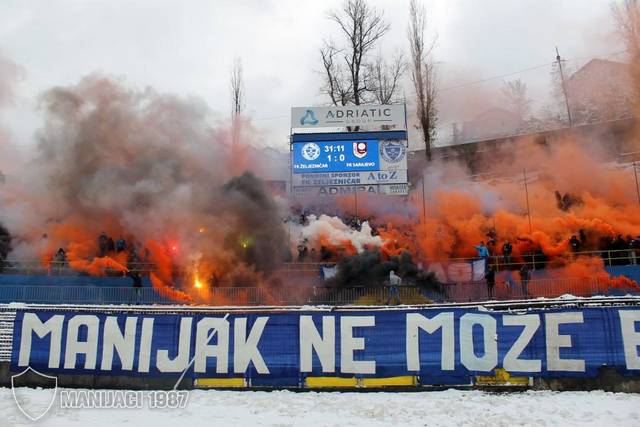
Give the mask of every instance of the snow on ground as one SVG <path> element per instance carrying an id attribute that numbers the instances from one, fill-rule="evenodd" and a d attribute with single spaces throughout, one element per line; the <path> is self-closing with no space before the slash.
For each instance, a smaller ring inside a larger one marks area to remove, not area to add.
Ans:
<path id="1" fill-rule="evenodd" d="M 405 426 L 567 426 L 597 425 L 602 426 L 640 426 L 640 394 L 593 392 L 565 392 L 531 391 L 519 393 L 489 393 L 478 391 L 460 391 L 452 390 L 437 392 L 395 393 L 332 393 L 276 391 L 272 392 L 192 391 L 186 409 L 61 409 L 57 401 L 45 416 L 34 424 L 17 409 L 11 389 L 0 387 L 0 426 L 37 426 L 94 427 L 128 425 L 133 427 L 248 426 Z M 16 393 L 37 401 L 43 391 L 21 388 Z"/>

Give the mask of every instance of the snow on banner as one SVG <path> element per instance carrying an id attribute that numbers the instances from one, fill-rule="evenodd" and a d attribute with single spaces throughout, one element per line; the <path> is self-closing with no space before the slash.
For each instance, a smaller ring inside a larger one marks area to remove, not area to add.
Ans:
<path id="1" fill-rule="evenodd" d="M 471 375 L 488 373 L 497 368 L 503 368 L 512 373 L 530 376 L 594 376 L 602 365 L 614 367 L 627 376 L 640 372 L 640 310 L 625 308 L 573 308 L 550 310 L 532 310 L 524 314 L 487 312 L 474 309 L 422 309 L 324 312 L 319 311 L 232 313 L 225 320 L 221 315 L 185 314 L 157 315 L 108 314 L 72 311 L 19 311 L 15 321 L 11 369 L 18 372 L 28 365 L 41 372 L 53 373 L 152 376 L 177 376 L 189 367 L 188 376 L 193 378 L 214 376 L 277 379 L 321 375 L 377 377 L 420 375 L 422 383 L 454 384 Z M 214 327 L 218 332 L 208 341 Z"/>

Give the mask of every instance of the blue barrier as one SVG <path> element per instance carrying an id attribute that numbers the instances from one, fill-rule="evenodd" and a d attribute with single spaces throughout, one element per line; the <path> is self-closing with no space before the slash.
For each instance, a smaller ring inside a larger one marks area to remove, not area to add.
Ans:
<path id="1" fill-rule="evenodd" d="M 44 274 L 40 275 L 14 274 L 0 274 L 0 288 L 4 286 L 62 286 L 66 287 L 77 286 L 87 287 L 88 286 L 111 287 L 132 287 L 132 279 L 126 276 L 114 277 L 99 277 L 84 275 L 48 275 Z M 152 287 L 151 283 L 148 277 L 142 276 L 142 287 Z"/>
<path id="2" fill-rule="evenodd" d="M 243 378 L 253 385 L 302 385 L 307 377 L 380 378 L 410 376 L 420 378 L 421 384 L 462 384 L 474 375 L 489 374 L 500 368 L 517 375 L 537 377 L 595 377 L 602 366 L 616 368 L 622 375 L 640 375 L 640 324 L 640 309 L 610 307 L 544 309 L 532 309 L 523 314 L 488 312 L 472 308 L 432 309 L 315 311 L 235 313 L 137 314 L 124 314 L 63 310 L 49 311 L 19 310 L 15 319 L 10 370 L 18 372 L 29 366 L 43 373 L 58 374 L 86 374 L 178 378 L 185 370 L 188 378 Z"/>
<path id="3" fill-rule="evenodd" d="M 135 289 L 131 287 L 126 288 L 122 287 L 105 287 L 87 286 L 83 287 L 77 286 L 0 286 L 0 303 L 24 302 L 38 304 L 173 304 L 177 302 L 168 296 L 166 292 L 151 288 L 143 288 Z"/>

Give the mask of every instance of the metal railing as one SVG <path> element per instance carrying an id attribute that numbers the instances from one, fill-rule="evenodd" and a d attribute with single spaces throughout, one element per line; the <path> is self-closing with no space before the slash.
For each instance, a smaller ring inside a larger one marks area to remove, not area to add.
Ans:
<path id="1" fill-rule="evenodd" d="M 176 300 L 171 297 L 172 293 L 168 291 L 149 288 L 135 288 L 80 286 L 0 286 L 0 303 L 7 303 L 18 302 L 38 304 L 175 304 Z"/>
<path id="2" fill-rule="evenodd" d="M 42 275 L 59 276 L 75 276 L 85 274 L 81 268 L 73 268 L 69 262 L 48 261 L 34 260 L 0 260 L 0 274 Z M 138 272 L 142 274 L 147 274 L 156 270 L 156 264 L 148 262 L 124 263 L 122 266 L 133 272 Z M 108 276 L 123 276 L 125 272 L 109 267 L 103 268 L 103 273 Z"/>
<path id="3" fill-rule="evenodd" d="M 387 286 L 338 288 L 303 286 L 291 286 L 280 288 L 258 287 L 217 287 L 190 293 L 192 300 L 188 302 L 175 300 L 175 290 L 168 289 L 85 286 L 0 286 L 0 303 L 16 302 L 46 304 L 185 304 L 222 306 L 293 305 L 363 305 L 453 303 L 544 298 L 557 298 L 568 294 L 581 297 L 599 296 L 640 295 L 640 287 L 632 282 L 609 280 L 568 278 L 523 281 L 507 280 L 498 282 L 490 289 L 485 282 L 452 283 L 443 285 L 435 290 L 409 286 L 400 286 L 397 299 Z"/>
<path id="4" fill-rule="evenodd" d="M 554 256 L 548 256 L 544 254 L 535 254 L 513 255 L 506 257 L 500 254 L 491 255 L 488 259 L 490 264 L 496 265 L 497 270 L 515 270 L 526 264 L 535 269 L 542 269 L 549 265 L 553 265 L 558 262 L 573 262 L 579 257 L 602 257 L 605 266 L 638 265 L 640 261 L 640 249 L 629 249 L 568 252 Z M 0 274 L 50 275 L 63 276 L 67 275 L 72 276 L 84 274 L 81 270 L 72 268 L 68 262 L 45 262 L 38 260 L 0 260 Z M 298 262 L 283 263 L 280 269 L 281 273 L 301 273 L 318 272 L 322 266 L 335 266 L 335 262 L 304 261 Z M 135 262 L 124 265 L 130 270 L 146 274 L 156 271 L 156 264 L 149 262 Z M 433 263 L 469 262 L 480 259 L 477 257 L 443 258 L 425 260 L 426 264 Z M 104 274 L 114 276 L 123 276 L 124 272 L 111 268 L 105 268 Z M 180 275 L 183 271 L 175 270 L 176 275 Z"/>

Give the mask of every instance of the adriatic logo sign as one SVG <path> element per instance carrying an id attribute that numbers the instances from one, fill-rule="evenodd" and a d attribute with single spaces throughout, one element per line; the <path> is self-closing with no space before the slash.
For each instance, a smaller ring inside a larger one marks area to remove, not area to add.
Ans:
<path id="1" fill-rule="evenodd" d="M 404 159 L 405 154 L 406 150 L 405 145 L 400 141 L 389 140 L 381 143 L 380 150 L 380 155 L 386 162 L 391 163 L 395 163 L 399 162 Z"/>
<path id="2" fill-rule="evenodd" d="M 301 148 L 302 155 L 306 160 L 311 161 L 316 160 L 320 155 L 320 147 L 315 143 L 308 143 L 303 145 L 302 150 Z"/>
<path id="3" fill-rule="evenodd" d="M 316 125 L 319 121 L 316 119 L 314 111 L 310 109 L 306 109 L 305 113 L 300 119 L 300 124 L 303 125 Z"/>
<path id="4" fill-rule="evenodd" d="M 354 126 L 374 128 L 385 126 L 384 130 L 406 130 L 406 110 L 404 105 L 399 104 L 397 105 L 355 105 L 337 106 L 293 107 L 291 111 L 291 128 L 330 128 Z"/>
<path id="5" fill-rule="evenodd" d="M 353 142 L 353 154 L 358 158 L 364 158 L 367 154 L 367 142 L 365 141 L 355 141 L 357 142 Z"/>

